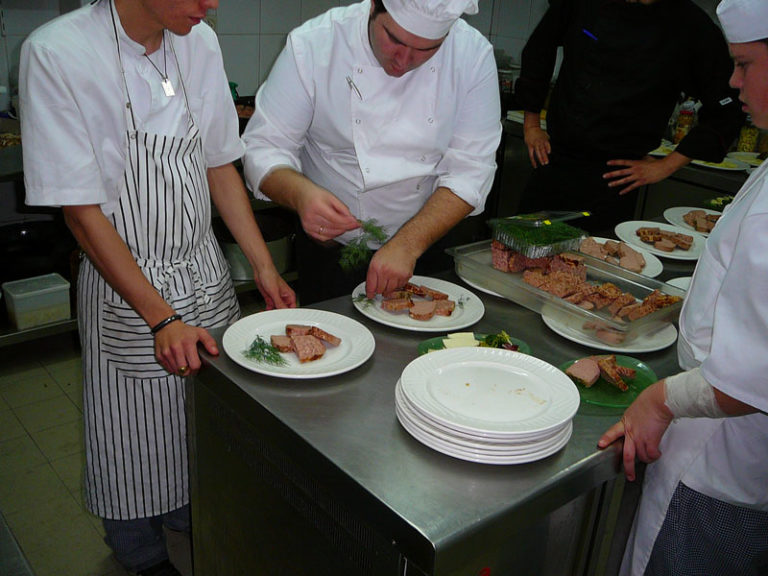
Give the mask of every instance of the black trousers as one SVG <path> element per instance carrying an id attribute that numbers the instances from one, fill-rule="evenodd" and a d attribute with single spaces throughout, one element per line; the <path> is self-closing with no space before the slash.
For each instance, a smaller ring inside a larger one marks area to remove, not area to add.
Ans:
<path id="1" fill-rule="evenodd" d="M 615 226 L 621 222 L 634 219 L 638 191 L 636 190 L 622 196 L 618 194 L 619 188 L 608 188 L 608 181 L 603 179 L 603 174 L 616 168 L 607 166 L 604 161 L 587 161 L 561 154 L 552 153 L 548 165 L 536 168 L 524 190 L 519 210 L 520 213 L 528 213 L 540 210 L 560 210 L 591 211 L 591 216 L 583 219 L 575 220 L 569 223 L 585 230 L 594 236 L 612 237 Z"/>

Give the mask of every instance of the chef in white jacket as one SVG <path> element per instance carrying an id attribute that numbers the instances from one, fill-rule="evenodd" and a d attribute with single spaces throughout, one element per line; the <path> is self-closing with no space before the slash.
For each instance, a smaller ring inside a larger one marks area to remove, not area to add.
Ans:
<path id="1" fill-rule="evenodd" d="M 368 297 L 399 287 L 412 276 L 417 260 L 427 249 L 467 215 L 481 213 L 495 173 L 495 155 L 501 132 L 497 73 L 491 43 L 459 17 L 464 13 L 477 13 L 477 0 L 366 0 L 362 3 L 332 9 L 292 31 L 268 78 L 256 95 L 255 111 L 242 137 L 246 143 L 245 176 L 251 189 L 299 213 L 303 233 L 299 239 L 299 297 L 303 304 L 350 291 L 361 278 L 366 280 Z M 376 254 L 357 279 L 346 277 L 337 267 L 340 246 L 361 236 L 360 222 L 374 218 L 390 238 L 384 245 L 370 243 Z"/>
<path id="2" fill-rule="evenodd" d="M 623 561 L 621 574 L 734 576 L 768 574 L 768 384 L 768 184 L 768 162 L 754 172 L 725 211 L 707 241 L 693 277 L 680 318 L 679 363 L 684 372 L 661 380 L 644 391 L 625 413 L 621 421 L 608 430 L 598 443 L 603 448 L 623 435 L 625 473 L 631 481 L 635 476 L 635 458 L 651 463 L 646 470 L 643 493 Z M 729 84 L 740 91 L 739 98 L 757 126 L 768 129 L 768 3 L 764 0 L 724 0 L 717 9 L 736 66 Z"/>

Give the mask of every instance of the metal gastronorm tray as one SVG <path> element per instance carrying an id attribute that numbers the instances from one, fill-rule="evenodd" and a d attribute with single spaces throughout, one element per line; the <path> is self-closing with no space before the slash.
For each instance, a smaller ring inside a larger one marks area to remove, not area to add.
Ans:
<path id="1" fill-rule="evenodd" d="M 623 291 L 628 292 L 640 300 L 655 290 L 682 298 L 679 302 L 633 321 L 626 321 L 615 318 L 606 311 L 587 310 L 524 282 L 522 273 L 507 273 L 493 268 L 490 240 L 447 249 L 454 258 L 456 273 L 462 278 L 539 313 L 544 310 L 562 312 L 587 322 L 595 322 L 623 333 L 628 340 L 657 328 L 660 321 L 677 321 L 685 291 L 660 281 L 624 269 L 594 257 L 579 253 L 587 268 L 587 281 L 594 283 L 611 282 Z"/>

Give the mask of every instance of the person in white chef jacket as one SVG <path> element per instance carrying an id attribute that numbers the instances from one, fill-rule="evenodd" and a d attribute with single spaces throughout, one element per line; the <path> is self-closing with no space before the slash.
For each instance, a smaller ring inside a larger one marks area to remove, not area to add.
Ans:
<path id="1" fill-rule="evenodd" d="M 77 279 L 79 332 L 82 346 L 86 469 L 84 475 L 86 508 L 102 518 L 108 544 L 127 571 L 154 576 L 180 574 L 169 561 L 162 528 L 189 531 L 189 501 L 184 378 L 201 368 L 197 345 L 216 355 L 218 345 L 206 329 L 226 325 L 239 317 L 239 308 L 226 262 L 211 230 L 211 199 L 253 266 L 256 283 L 270 308 L 295 306 L 295 294 L 277 272 L 251 210 L 244 184 L 232 163 L 243 154 L 237 119 L 215 33 L 200 21 L 219 0 L 100 0 L 57 18 L 32 33 L 22 46 L 19 83 L 26 200 L 29 205 L 61 206 L 66 221 L 85 253 Z"/>
<path id="2" fill-rule="evenodd" d="M 768 574 L 768 382 L 768 190 L 768 161 L 752 173 L 721 217 L 707 241 L 693 277 L 681 314 L 678 354 L 682 372 L 657 382 L 645 390 L 626 411 L 620 422 L 607 431 L 598 443 L 602 448 L 624 436 L 623 458 L 627 479 L 635 479 L 635 459 L 650 463 L 646 470 L 642 495 L 622 564 L 621 575 L 686 575 L 735 576 Z M 768 129 L 768 3 L 764 0 L 724 0 L 716 9 L 736 65 L 729 84 L 739 90 L 739 98 L 757 126 Z"/>
<path id="3" fill-rule="evenodd" d="M 421 255 L 465 217 L 481 213 L 495 173 L 495 154 L 501 135 L 499 89 L 492 44 L 459 16 L 478 12 L 478 0 L 368 0 L 328 11 L 292 31 L 268 78 L 256 94 L 255 111 L 242 136 L 246 146 L 243 169 L 250 189 L 296 211 L 302 224 L 298 243 L 300 299 L 303 304 L 350 292 L 360 279 L 366 280 L 367 297 L 399 288 L 410 278 Z M 347 278 L 337 264 L 340 247 L 361 236 L 360 222 L 374 218 L 390 238 L 386 243 L 368 242 L 376 251 L 367 270 Z"/>

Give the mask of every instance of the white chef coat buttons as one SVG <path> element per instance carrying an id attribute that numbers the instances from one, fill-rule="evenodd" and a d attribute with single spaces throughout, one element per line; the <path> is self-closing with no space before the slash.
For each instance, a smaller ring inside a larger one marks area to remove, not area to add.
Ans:
<path id="1" fill-rule="evenodd" d="M 431 66 L 430 69 L 430 71 L 434 73 L 435 71 L 436 73 L 436 69 L 435 66 Z"/>
<path id="2" fill-rule="evenodd" d="M 365 168 L 365 172 L 368 173 L 370 173 L 370 168 Z"/>
<path id="3" fill-rule="evenodd" d="M 420 158 L 420 161 L 424 162 L 426 160 L 426 156 L 422 155 Z"/>
<path id="4" fill-rule="evenodd" d="M 429 117 L 427 120 L 428 124 L 433 124 L 434 121 L 432 117 Z"/>
<path id="5" fill-rule="evenodd" d="M 363 70 L 362 68 L 357 68 L 357 72 L 358 74 L 362 74 Z"/>
<path id="6" fill-rule="evenodd" d="M 359 124 L 357 125 L 361 124 L 361 120 L 359 119 L 355 119 L 355 124 Z"/>

